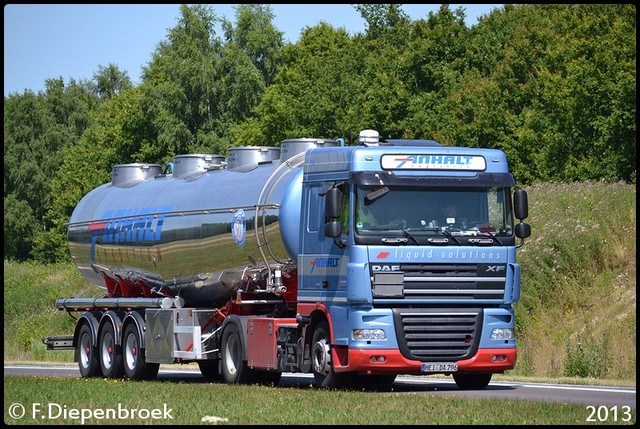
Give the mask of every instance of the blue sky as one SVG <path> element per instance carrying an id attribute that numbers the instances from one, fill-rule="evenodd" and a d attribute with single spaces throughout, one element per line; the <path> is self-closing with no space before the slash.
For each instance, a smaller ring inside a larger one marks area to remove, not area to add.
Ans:
<path id="1" fill-rule="evenodd" d="M 67 84 L 71 78 L 76 80 L 91 79 L 100 66 L 106 66 L 114 62 L 121 70 L 126 70 L 134 84 L 139 84 L 142 67 L 148 63 L 159 42 L 165 39 L 168 29 L 174 28 L 180 15 L 179 4 L 79 4 L 5 4 L 4 9 L 4 96 L 29 89 L 35 92 L 44 90 L 45 79 L 62 77 Z M 296 42 L 302 29 L 324 21 L 337 28 L 345 28 L 351 35 L 365 31 L 365 22 L 351 4 L 271 4 L 275 16 L 273 22 L 277 29 L 284 32 L 285 41 Z M 450 4 L 451 11 L 461 6 L 466 12 L 468 26 L 474 25 L 479 17 L 502 5 L 490 4 Z M 426 18 L 429 12 L 436 12 L 441 4 L 403 4 L 402 9 L 413 19 Z M 234 4 L 211 4 L 216 14 L 235 22 Z"/>

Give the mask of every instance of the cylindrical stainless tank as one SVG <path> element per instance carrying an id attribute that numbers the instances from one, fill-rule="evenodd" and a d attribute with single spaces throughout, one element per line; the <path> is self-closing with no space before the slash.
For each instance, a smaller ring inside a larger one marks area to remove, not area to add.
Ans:
<path id="1" fill-rule="evenodd" d="M 287 211 L 289 220 L 299 218 L 301 195 L 302 169 L 300 165 L 305 154 L 301 154 L 294 160 L 298 163 L 276 161 L 257 165 L 253 168 L 236 170 L 224 169 L 204 171 L 197 175 L 151 174 L 141 180 L 136 175 L 134 184 L 124 187 L 113 182 L 94 189 L 79 202 L 70 219 L 68 235 L 70 252 L 76 266 L 88 280 L 107 290 L 107 297 L 134 297 L 181 296 L 190 306 L 210 306 L 228 299 L 240 286 L 251 258 L 260 262 L 262 252 L 255 229 L 257 215 L 259 226 L 265 225 L 265 236 L 276 262 L 291 260 L 296 261 L 298 222 L 279 225 L 280 215 Z M 278 171 L 281 176 L 266 193 L 263 188 Z M 269 201 L 260 201 L 261 208 L 256 206 L 261 195 L 270 195 Z M 288 229 L 281 235 L 280 227 Z"/>

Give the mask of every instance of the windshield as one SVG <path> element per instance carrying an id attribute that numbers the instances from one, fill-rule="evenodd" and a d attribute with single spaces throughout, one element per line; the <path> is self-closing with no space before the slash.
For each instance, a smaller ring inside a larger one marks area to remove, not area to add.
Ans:
<path id="1" fill-rule="evenodd" d="M 429 243 L 419 237 L 447 236 L 454 238 L 451 242 L 462 243 L 465 237 L 489 237 L 492 244 L 506 244 L 498 238 L 513 238 L 513 221 L 508 187 L 475 188 L 435 187 L 385 187 L 357 186 L 356 191 L 355 226 L 356 242 L 372 244 L 371 237 L 410 237 L 409 244 L 418 244 Z"/>

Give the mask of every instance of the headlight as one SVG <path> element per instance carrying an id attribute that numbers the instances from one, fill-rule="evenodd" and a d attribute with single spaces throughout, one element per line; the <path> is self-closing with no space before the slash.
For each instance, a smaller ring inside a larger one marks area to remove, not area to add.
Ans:
<path id="1" fill-rule="evenodd" d="M 497 329 L 493 329 L 490 338 L 493 340 L 507 340 L 514 339 L 515 337 L 515 333 L 514 329 L 508 328 L 495 328 Z"/>
<path id="2" fill-rule="evenodd" d="M 386 335 L 383 329 L 354 329 L 353 332 L 353 340 L 386 340 Z"/>

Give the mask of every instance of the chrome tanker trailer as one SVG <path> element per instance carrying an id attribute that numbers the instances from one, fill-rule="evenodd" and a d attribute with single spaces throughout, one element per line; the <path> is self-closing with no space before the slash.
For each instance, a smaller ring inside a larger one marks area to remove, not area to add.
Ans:
<path id="1" fill-rule="evenodd" d="M 166 166 L 141 163 L 113 165 L 112 181 L 91 191 L 81 199 L 72 214 L 68 226 L 69 249 L 73 262 L 86 279 L 105 290 L 104 298 L 69 298 L 56 300 L 57 309 L 71 311 L 86 311 L 81 317 L 74 337 L 50 337 L 45 341 L 50 349 L 75 348 L 82 375 L 120 376 L 125 369 L 125 375 L 139 378 L 153 376 L 159 366 L 151 364 L 153 353 L 146 353 L 146 362 L 137 363 L 139 350 L 146 348 L 145 335 L 148 325 L 140 308 L 203 308 L 222 307 L 244 293 L 243 306 L 268 307 L 275 302 L 281 304 L 288 289 L 280 276 L 295 266 L 300 207 L 303 154 L 312 147 L 327 147 L 344 144 L 341 140 L 302 138 L 283 140 L 280 147 L 246 146 L 231 148 L 227 157 L 215 154 L 196 154 L 178 155 Z M 156 363 L 168 363 L 174 359 L 166 355 L 168 345 L 164 343 L 155 349 L 160 355 Z M 128 326 L 131 345 L 122 350 L 124 326 Z M 211 356 L 205 356 L 200 368 L 208 375 L 213 371 L 206 366 Z M 123 366 L 118 363 L 122 351 L 129 354 Z M 186 357 L 203 358 L 202 353 L 190 352 Z M 286 294 L 295 302 L 295 288 Z"/>
<path id="2" fill-rule="evenodd" d="M 112 170 L 112 181 L 89 192 L 79 203 L 73 212 L 68 227 L 68 235 L 71 258 L 87 280 L 105 289 L 108 299 L 97 302 L 128 302 L 117 298 L 149 298 L 154 306 L 158 298 L 168 297 L 182 306 L 207 307 L 224 303 L 232 297 L 247 276 L 258 277 L 261 270 L 255 261 L 262 260 L 262 267 L 268 270 L 277 262 L 285 264 L 295 261 L 300 210 L 301 168 L 304 152 L 311 147 L 335 146 L 339 141 L 322 139 L 292 139 L 283 141 L 281 147 L 236 147 L 230 149 L 228 157 L 208 154 L 177 155 L 164 169 L 158 164 L 135 164 L 115 165 Z M 64 307 L 77 307 L 81 300 L 65 300 L 59 304 Z M 280 216 L 286 219 L 286 227 L 281 230 Z"/>
<path id="3" fill-rule="evenodd" d="M 277 383 L 283 372 L 312 372 L 317 386 L 329 387 L 355 381 L 392 383 L 397 374 L 452 374 L 460 388 L 482 388 L 488 384 L 492 374 L 513 368 L 516 360 L 514 303 L 519 297 L 519 266 L 515 261 L 516 240 L 529 236 L 526 193 L 516 187 L 503 153 L 499 150 L 444 147 L 428 140 L 380 140 L 375 130 L 364 130 L 359 145 L 345 146 L 342 140 L 304 138 L 283 140 L 280 147 L 243 146 L 230 149 L 227 156 L 212 154 L 179 154 L 167 165 L 137 163 L 112 166 L 112 181 L 89 192 L 78 204 L 68 223 L 69 252 L 84 277 L 104 290 L 102 298 L 59 298 L 55 307 L 70 313 L 80 312 L 73 335 L 43 338 L 48 349 L 73 349 L 82 376 L 125 377 L 136 379 L 155 378 L 160 364 L 197 363 L 204 377 L 235 383 L 258 382 Z M 459 200 L 464 215 L 451 215 L 440 223 L 432 213 L 447 199 Z M 390 211 L 404 219 L 401 227 L 375 223 L 370 216 Z"/>

